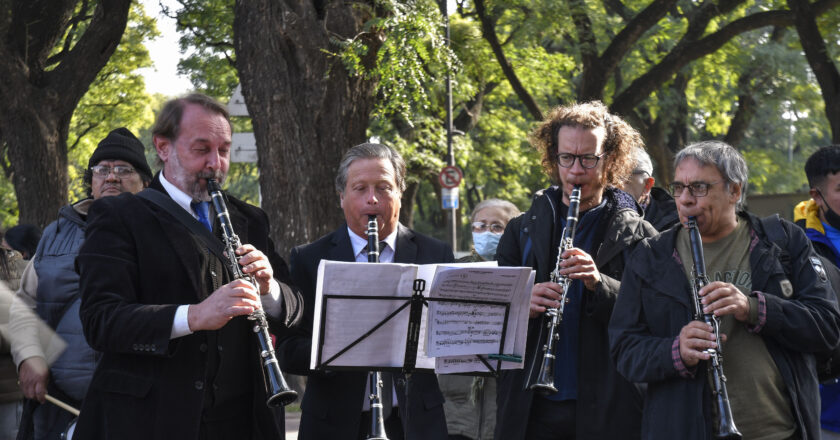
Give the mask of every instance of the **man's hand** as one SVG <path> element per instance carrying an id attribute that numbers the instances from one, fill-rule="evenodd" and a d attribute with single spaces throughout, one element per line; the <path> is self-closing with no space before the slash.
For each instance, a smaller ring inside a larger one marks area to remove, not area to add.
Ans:
<path id="1" fill-rule="evenodd" d="M 701 302 L 704 307 L 704 313 L 712 313 L 716 316 L 734 315 L 735 319 L 741 322 L 748 322 L 750 309 L 748 298 L 738 288 L 731 284 L 720 281 L 715 281 L 705 286 L 698 292 L 701 298 Z"/>
<path id="2" fill-rule="evenodd" d="M 41 403 L 45 403 L 45 396 L 47 392 L 47 386 L 49 379 L 49 368 L 45 359 L 39 356 L 34 356 L 26 359 L 20 364 L 19 373 L 19 384 L 26 398 L 30 399 L 37 400 Z"/>
<path id="3" fill-rule="evenodd" d="M 550 282 L 543 282 L 533 286 L 530 299 L 529 318 L 535 318 L 541 313 L 545 312 L 546 308 L 553 307 L 557 308 L 560 304 L 559 300 L 562 293 L 562 287 L 558 284 Z"/>
<path id="4" fill-rule="evenodd" d="M 273 277 L 273 270 L 267 256 L 250 244 L 244 244 L 235 251 L 239 257 L 239 263 L 243 268 L 244 273 L 253 275 L 259 286 L 259 293 L 262 295 L 269 293 L 270 286 L 270 282 Z"/>
<path id="5" fill-rule="evenodd" d="M 682 328 L 679 337 L 680 351 L 680 355 L 683 362 L 687 367 L 692 367 L 698 364 L 700 360 L 708 360 L 710 355 L 703 351 L 709 348 L 717 348 L 714 332 L 712 326 L 700 321 L 694 321 L 690 322 Z M 726 336 L 721 333 L 721 342 L 725 342 Z"/>
<path id="6" fill-rule="evenodd" d="M 561 256 L 562 257 L 560 274 L 567 276 L 571 279 L 582 280 L 586 288 L 591 291 L 594 291 L 601 280 L 600 272 L 597 268 L 593 259 L 589 254 L 578 248 L 572 248 L 565 251 Z"/>
<path id="7" fill-rule="evenodd" d="M 250 314 L 256 309 L 260 308 L 260 303 L 257 291 L 252 284 L 241 279 L 222 286 L 199 304 L 190 305 L 188 309 L 188 319 L 189 329 L 194 332 L 201 330 L 216 330 L 226 325 L 229 320 L 237 316 Z"/>

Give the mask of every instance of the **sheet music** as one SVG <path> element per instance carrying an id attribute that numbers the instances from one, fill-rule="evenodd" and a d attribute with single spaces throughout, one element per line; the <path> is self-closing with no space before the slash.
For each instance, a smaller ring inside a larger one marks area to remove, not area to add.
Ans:
<path id="1" fill-rule="evenodd" d="M 533 276 L 531 268 L 494 267 L 496 262 L 426 265 L 387 263 L 373 264 L 322 260 L 319 266 L 313 327 L 313 339 L 310 368 L 352 367 L 361 368 L 403 368 L 410 307 L 406 304 L 413 293 L 414 279 L 426 279 L 425 295 L 440 298 L 497 301 L 510 304 L 503 353 L 524 356 L 528 303 Z M 487 371 L 487 367 L 476 358 L 475 354 L 498 353 L 504 319 L 505 305 L 467 304 L 468 321 L 452 322 L 435 331 L 437 335 L 428 334 L 438 325 L 428 318 L 436 313 L 462 316 L 465 305 L 438 301 L 428 301 L 429 307 L 423 307 L 416 369 L 435 369 L 439 372 Z M 521 362 L 503 362 L 503 368 L 521 367 Z M 396 313 L 379 328 L 373 329 L 392 313 Z M 490 363 L 496 368 L 497 360 Z"/>
<path id="2" fill-rule="evenodd" d="M 519 356 L 524 360 L 518 362 L 502 361 L 499 367 L 501 369 L 523 368 L 526 345 L 527 328 L 530 294 L 535 278 L 535 271 L 528 268 L 515 268 L 528 270 L 527 280 L 522 284 L 512 301 L 508 320 L 508 328 L 505 339 L 505 348 L 504 353 Z M 435 373 L 442 374 L 478 372 L 492 373 L 485 363 L 481 361 L 477 355 L 446 356 L 435 357 Z M 489 362 L 493 369 L 497 368 L 498 361 L 488 359 L 485 355 L 485 359 Z M 496 353 L 497 349 L 487 353 Z"/>
<path id="3" fill-rule="evenodd" d="M 501 305 L 439 301 L 432 301 L 429 307 L 432 330 L 427 343 L 430 357 L 498 353 L 505 323 L 506 304 L 512 303 L 515 294 L 524 285 L 530 272 L 528 268 L 502 267 L 463 267 L 439 270 L 436 275 L 430 293 L 431 298 L 491 301 L 502 303 Z M 505 351 L 510 352 L 513 348 L 513 339 L 506 339 Z M 517 310 L 511 310 L 514 317 Z M 517 304 L 511 304 L 513 309 Z"/>
<path id="4" fill-rule="evenodd" d="M 369 264 L 322 260 L 319 266 L 314 315 L 312 352 L 310 368 L 314 369 L 319 361 L 317 357 L 323 321 L 326 336 L 321 352 L 320 362 L 325 362 L 371 329 L 406 301 L 412 293 L 412 286 L 417 270 L 416 266 L 392 263 Z M 409 310 L 406 308 L 372 334 L 330 363 L 336 366 L 402 367 Z M 325 295 L 352 296 L 400 296 L 393 300 L 373 300 L 330 298 L 324 309 Z M 388 347 L 403 347 L 402 351 L 386 349 Z M 423 368 L 434 368 L 432 364 Z"/>

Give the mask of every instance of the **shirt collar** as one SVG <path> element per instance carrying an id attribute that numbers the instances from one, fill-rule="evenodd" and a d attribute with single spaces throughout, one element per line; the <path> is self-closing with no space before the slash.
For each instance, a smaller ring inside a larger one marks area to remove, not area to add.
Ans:
<path id="1" fill-rule="evenodd" d="M 193 198 L 169 182 L 165 177 L 163 171 L 160 172 L 160 181 L 162 186 L 173 200 L 195 218 L 198 218 L 196 213 L 193 210 L 190 205 Z"/>
<path id="2" fill-rule="evenodd" d="M 348 226 L 347 228 L 350 238 L 354 257 L 358 258 L 364 247 L 368 245 L 367 240 L 354 233 Z M 390 235 L 379 241 L 384 241 L 388 244 L 388 249 L 380 249 L 380 260 L 384 260 L 386 256 L 386 251 L 391 257 L 394 255 L 396 248 L 396 242 L 397 232 L 399 228 L 399 224 Z"/>

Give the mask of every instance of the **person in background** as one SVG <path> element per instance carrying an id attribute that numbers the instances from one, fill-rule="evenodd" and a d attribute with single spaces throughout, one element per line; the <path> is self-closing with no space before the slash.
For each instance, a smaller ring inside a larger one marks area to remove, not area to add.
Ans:
<path id="1" fill-rule="evenodd" d="M 14 295 L 14 291 L 18 288 L 20 277 L 26 262 L 17 251 L 0 249 L 0 440 L 12 440 L 16 439 L 22 411 L 23 393 L 17 384 L 17 370 L 13 361 L 10 350 L 11 343 L 8 331 L 9 311 Z"/>
<path id="2" fill-rule="evenodd" d="M 439 375 L 438 380 L 445 399 L 444 408 L 449 436 L 453 440 L 492 440 L 496 422 L 496 380 L 490 377 L 459 375 Z M 521 214 L 518 208 L 509 201 L 491 198 L 476 204 L 471 216 L 471 224 L 474 247 L 471 254 L 460 259 L 456 262 L 480 262 L 494 259 L 499 240 L 508 222 Z"/>
<path id="3" fill-rule="evenodd" d="M 2 246 L 8 249 L 16 250 L 22 255 L 25 260 L 31 259 L 35 252 L 41 237 L 41 231 L 37 226 L 29 224 L 21 224 L 7 230 L 3 238 Z"/>
<path id="4" fill-rule="evenodd" d="M 499 240 L 508 222 L 522 213 L 512 202 L 495 198 L 491 198 L 478 203 L 473 210 L 471 217 L 471 226 L 473 242 L 473 251 L 471 256 L 467 256 L 468 260 L 460 259 L 459 262 L 472 262 L 494 260 Z"/>
<path id="5" fill-rule="evenodd" d="M 58 439 L 74 416 L 55 405 L 45 403 L 46 393 L 78 408 L 87 390 L 99 355 L 88 344 L 82 332 L 79 311 L 80 300 L 79 279 L 74 267 L 75 259 L 84 240 L 88 210 L 95 200 L 108 196 L 116 196 L 124 192 L 138 193 L 151 182 L 151 171 L 145 157 L 143 144 L 127 128 L 119 128 L 110 132 L 98 145 L 91 156 L 83 178 L 88 198 L 60 208 L 57 220 L 48 225 L 30 263 L 25 270 L 11 312 L 10 330 L 14 336 L 11 346 L 11 351 L 18 369 L 20 385 L 28 401 L 24 429 L 31 425 L 36 439 Z M 67 349 L 52 362 L 51 348 L 45 345 L 40 331 L 41 319 L 67 343 Z"/>
<path id="6" fill-rule="evenodd" d="M 805 165 L 805 172 L 809 183 L 811 199 L 799 203 L 794 210 L 794 222 L 803 229 L 810 240 L 816 252 L 836 266 L 840 265 L 840 202 L 840 145 L 831 145 L 819 149 L 808 158 Z M 840 384 L 834 379 L 820 385 L 822 438 L 829 440 L 840 440 Z M 829 367 L 833 359 L 827 359 Z M 818 367 L 822 364 L 818 361 Z"/>
<path id="7" fill-rule="evenodd" d="M 650 157 L 643 147 L 638 147 L 634 151 L 635 166 L 630 176 L 623 182 L 622 189 L 633 196 L 644 210 L 644 219 L 650 223 L 658 231 L 664 231 L 679 222 L 675 201 L 665 189 L 654 186 L 653 167 Z"/>

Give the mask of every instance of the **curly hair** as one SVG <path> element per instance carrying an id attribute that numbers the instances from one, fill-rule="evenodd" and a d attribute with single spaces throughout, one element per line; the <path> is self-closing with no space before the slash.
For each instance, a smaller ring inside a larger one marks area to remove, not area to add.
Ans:
<path id="1" fill-rule="evenodd" d="M 639 133 L 619 116 L 610 114 L 608 108 L 598 100 L 581 103 L 573 103 L 567 106 L 560 106 L 553 109 L 544 121 L 539 124 L 529 136 L 530 143 L 539 151 L 544 172 L 557 184 L 561 184 L 556 158 L 559 129 L 564 126 L 579 127 L 586 129 L 605 128 L 606 134 L 604 139 L 602 152 L 607 153 L 604 157 L 604 171 L 601 183 L 605 186 L 619 186 L 632 172 L 635 163 L 633 148 L 644 148 L 644 143 Z"/>

